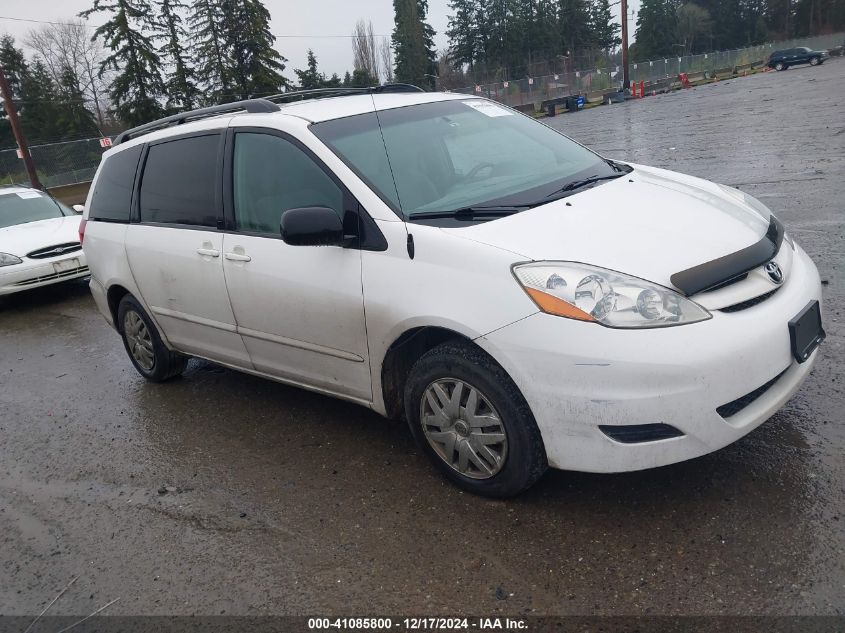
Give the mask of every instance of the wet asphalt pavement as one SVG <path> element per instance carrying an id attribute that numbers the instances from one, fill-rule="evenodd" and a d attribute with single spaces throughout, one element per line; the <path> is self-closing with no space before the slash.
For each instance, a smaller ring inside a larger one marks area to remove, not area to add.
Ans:
<path id="1" fill-rule="evenodd" d="M 608 156 L 674 169 L 739 187 L 766 202 L 817 263 L 823 278 L 826 341 L 812 376 L 785 408 L 752 434 L 716 454 L 661 469 L 617 476 L 550 472 L 529 493 L 504 503 L 466 495 L 444 481 L 414 446 L 407 429 L 356 406 L 195 361 L 183 378 L 164 385 L 146 384 L 131 367 L 117 335 L 105 325 L 83 283 L 0 300 L 0 614 L 38 614 L 74 575 L 80 578 L 51 609 L 52 614 L 86 614 L 118 597 L 111 614 L 716 614 L 845 614 L 845 414 L 843 347 L 845 205 L 845 60 L 832 60 L 821 67 L 764 74 L 550 119 L 551 124 Z"/>

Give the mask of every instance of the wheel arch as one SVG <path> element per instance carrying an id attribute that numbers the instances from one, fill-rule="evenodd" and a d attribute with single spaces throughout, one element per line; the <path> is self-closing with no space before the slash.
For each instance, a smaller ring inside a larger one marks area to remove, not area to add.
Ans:
<path id="1" fill-rule="evenodd" d="M 115 329 L 119 332 L 121 331 L 121 325 L 118 318 L 118 310 L 120 303 L 124 296 L 131 294 L 129 290 L 120 284 L 113 284 L 108 289 L 106 294 L 108 306 Z"/>
<path id="2" fill-rule="evenodd" d="M 421 356 L 431 349 L 447 341 L 458 340 L 482 349 L 468 336 L 450 328 L 439 326 L 417 326 L 406 330 L 391 343 L 386 352 L 381 367 L 380 379 L 386 416 L 395 419 L 403 417 L 404 411 L 403 401 L 405 385 L 412 366 Z"/>

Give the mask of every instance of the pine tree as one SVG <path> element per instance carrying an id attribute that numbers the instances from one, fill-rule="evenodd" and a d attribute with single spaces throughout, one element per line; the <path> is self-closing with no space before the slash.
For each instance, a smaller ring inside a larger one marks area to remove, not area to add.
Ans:
<path id="1" fill-rule="evenodd" d="M 187 33 L 184 27 L 181 13 L 186 9 L 187 5 L 180 0 L 158 0 L 159 17 L 156 38 L 164 42 L 158 51 L 167 62 L 171 70 L 166 79 L 165 86 L 167 93 L 167 104 L 170 109 L 181 110 L 192 110 L 198 102 L 199 92 L 194 82 L 194 72 L 188 61 L 188 53 L 186 49 Z"/>
<path id="2" fill-rule="evenodd" d="M 22 78 L 20 92 L 21 104 L 19 110 L 21 125 L 30 145 L 58 141 L 65 137 L 60 122 L 60 118 L 62 111 L 67 105 L 62 98 L 45 64 L 37 58 L 32 61 L 26 73 Z"/>
<path id="3" fill-rule="evenodd" d="M 448 25 L 446 33 L 450 44 L 450 60 L 457 66 L 468 65 L 472 69 L 476 63 L 482 61 L 482 55 L 478 48 L 479 32 L 479 23 L 477 19 L 477 0 L 450 0 L 449 7 L 454 13 L 448 17 Z"/>
<path id="4" fill-rule="evenodd" d="M 436 71 L 436 60 L 433 42 L 434 30 L 426 21 L 428 6 L 428 0 L 394 0 L 395 26 L 392 36 L 395 60 L 395 77 L 397 82 L 408 83 L 427 88 L 433 88 L 433 76 Z"/>
<path id="5" fill-rule="evenodd" d="M 314 89 L 323 87 L 327 82 L 325 75 L 321 74 L 318 70 L 316 57 L 312 49 L 309 48 L 307 52 L 307 68 L 304 70 L 295 69 L 294 73 L 297 77 L 300 89 Z"/>
<path id="6" fill-rule="evenodd" d="M 205 94 L 204 102 L 208 104 L 218 103 L 225 98 L 231 100 L 231 92 L 230 67 L 226 42 L 224 37 L 223 26 L 225 15 L 224 0 L 194 0 L 188 20 L 192 43 L 192 52 L 195 62 L 195 74 L 202 87 Z"/>
<path id="7" fill-rule="evenodd" d="M 675 41 L 677 22 L 675 8 L 671 0 L 643 0 L 637 17 L 636 40 L 636 61 L 653 59 L 670 55 L 673 53 Z"/>
<path id="8" fill-rule="evenodd" d="M 23 50 L 16 47 L 14 38 L 7 34 L 0 37 L 0 62 L 7 80 L 10 86 L 13 98 L 17 100 L 21 99 L 22 84 L 29 71 Z M 2 99 L 0 99 L 0 148 L 14 147 L 16 143 L 8 119 L 5 115 L 5 109 Z M 19 108 L 24 105 L 20 103 Z"/>
<path id="9" fill-rule="evenodd" d="M 126 125 L 137 125 L 160 117 L 165 113 L 161 101 L 165 93 L 161 63 L 149 36 L 145 34 L 155 30 L 153 12 L 148 0 L 94 0 L 93 8 L 79 14 L 86 18 L 92 14 L 101 12 L 111 14 L 110 18 L 94 32 L 94 37 L 105 39 L 105 45 L 111 52 L 102 63 L 99 72 L 101 77 L 110 69 L 116 72 L 109 94 L 118 118 Z"/>
<path id="10" fill-rule="evenodd" d="M 613 19 L 609 0 L 592 0 L 589 7 L 590 21 L 590 28 L 594 44 L 600 49 L 607 52 L 619 45 L 622 39 L 617 36 L 621 28 L 620 24 L 613 22 Z"/>
<path id="11" fill-rule="evenodd" d="M 85 96 L 82 90 L 80 80 L 75 71 L 69 67 L 65 67 L 61 73 L 59 83 L 57 87 L 60 101 L 57 115 L 56 126 L 61 132 L 63 138 L 82 138 L 96 136 L 100 134 L 94 114 L 85 107 Z"/>
<path id="12" fill-rule="evenodd" d="M 282 75 L 287 60 L 273 48 L 276 37 L 272 35 L 269 25 L 270 14 L 261 0 L 222 0 L 226 15 L 224 22 L 225 28 L 223 34 L 231 62 L 231 74 L 233 82 L 233 89 L 238 98 L 244 99 L 254 96 L 267 95 L 280 92 L 289 86 L 288 80 Z"/>

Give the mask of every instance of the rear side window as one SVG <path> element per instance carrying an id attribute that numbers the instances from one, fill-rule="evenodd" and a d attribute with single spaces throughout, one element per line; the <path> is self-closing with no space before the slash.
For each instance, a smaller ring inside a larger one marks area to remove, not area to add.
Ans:
<path id="1" fill-rule="evenodd" d="M 128 223 L 130 215 L 132 191 L 137 167 L 143 146 L 139 145 L 119 152 L 107 158 L 100 168 L 89 211 L 89 219 Z"/>
<path id="2" fill-rule="evenodd" d="M 139 194 L 140 222 L 217 227 L 218 214 L 216 200 L 218 153 L 221 138 L 219 134 L 180 139 L 150 146 L 146 159 Z"/>

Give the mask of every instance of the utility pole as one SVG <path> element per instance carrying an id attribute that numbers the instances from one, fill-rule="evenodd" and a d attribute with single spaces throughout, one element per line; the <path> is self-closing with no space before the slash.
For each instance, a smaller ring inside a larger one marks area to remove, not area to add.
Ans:
<path id="1" fill-rule="evenodd" d="M 0 65 L 0 89 L 4 102 L 4 107 L 7 115 L 22 158 L 32 186 L 34 188 L 43 190 L 44 189 L 38 178 L 36 170 L 30 154 L 27 142 L 20 124 L 10 87 L 2 67 Z"/>
<path id="2" fill-rule="evenodd" d="M 628 36 L 628 7 L 627 0 L 621 0 L 622 32 L 622 55 L 623 77 L 623 89 L 629 89 L 630 87 L 629 67 Z"/>

